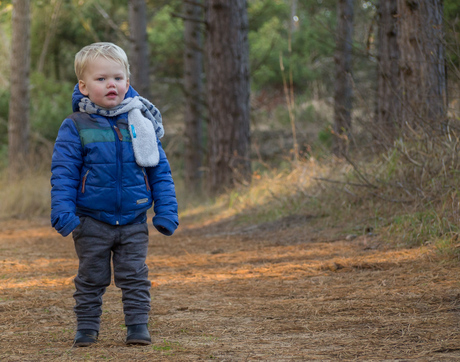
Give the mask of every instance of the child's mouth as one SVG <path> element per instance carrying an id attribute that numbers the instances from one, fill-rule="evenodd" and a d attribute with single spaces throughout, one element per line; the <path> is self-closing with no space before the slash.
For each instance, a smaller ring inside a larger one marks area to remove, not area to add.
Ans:
<path id="1" fill-rule="evenodd" d="M 106 97 L 107 96 L 109 97 L 113 97 L 117 96 L 117 93 L 112 91 L 112 92 L 107 93 Z"/>

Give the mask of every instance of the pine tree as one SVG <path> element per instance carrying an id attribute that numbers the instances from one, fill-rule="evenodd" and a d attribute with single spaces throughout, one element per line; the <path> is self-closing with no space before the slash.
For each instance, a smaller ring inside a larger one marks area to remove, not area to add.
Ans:
<path id="1" fill-rule="evenodd" d="M 206 9 L 208 30 L 206 46 L 207 64 L 207 97 L 209 113 L 208 139 L 209 161 L 209 188 L 212 193 L 217 193 L 237 183 L 249 180 L 251 176 L 250 153 L 250 121 L 249 116 L 250 108 L 249 99 L 250 93 L 247 0 L 208 0 Z"/>
<path id="2" fill-rule="evenodd" d="M 24 162 L 26 161 L 29 149 L 29 105 L 30 99 L 29 84 L 30 62 L 30 0 L 13 0 L 12 29 L 12 46 L 11 69 L 11 96 L 9 106 L 8 131 L 8 140 L 9 168 L 11 176 L 17 176 L 24 167 Z"/>

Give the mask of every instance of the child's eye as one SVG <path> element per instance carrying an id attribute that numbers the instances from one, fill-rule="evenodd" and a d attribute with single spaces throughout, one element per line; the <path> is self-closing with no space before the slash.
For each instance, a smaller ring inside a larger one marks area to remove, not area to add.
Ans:
<path id="1" fill-rule="evenodd" d="M 120 77 L 116 77 L 115 80 L 118 81 L 122 80 L 122 78 Z"/>
<path id="2" fill-rule="evenodd" d="M 99 77 L 101 78 L 96 79 L 99 81 L 104 81 L 105 78 Z"/>

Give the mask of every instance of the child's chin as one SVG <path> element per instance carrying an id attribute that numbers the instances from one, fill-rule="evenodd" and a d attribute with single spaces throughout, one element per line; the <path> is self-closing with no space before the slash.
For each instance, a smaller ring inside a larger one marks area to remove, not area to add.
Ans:
<path id="1" fill-rule="evenodd" d="M 100 107 L 109 109 L 115 107 L 121 103 L 120 101 L 115 100 L 113 101 L 101 102 L 98 104 L 99 103 L 95 103 Z"/>

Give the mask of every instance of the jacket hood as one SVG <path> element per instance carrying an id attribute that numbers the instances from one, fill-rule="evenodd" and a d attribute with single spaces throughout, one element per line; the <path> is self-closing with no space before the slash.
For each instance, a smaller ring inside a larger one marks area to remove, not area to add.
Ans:
<path id="1" fill-rule="evenodd" d="M 72 95 L 72 106 L 73 112 L 78 112 L 79 110 L 79 103 L 81 99 L 85 97 L 80 91 L 77 83 L 74 88 L 74 91 Z M 134 90 L 134 89 L 130 84 L 128 91 L 125 96 L 124 98 L 132 98 L 136 96 L 139 96 L 138 92 Z"/>

